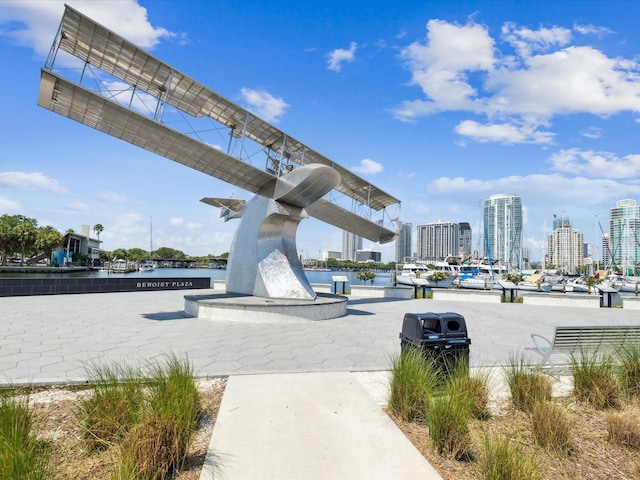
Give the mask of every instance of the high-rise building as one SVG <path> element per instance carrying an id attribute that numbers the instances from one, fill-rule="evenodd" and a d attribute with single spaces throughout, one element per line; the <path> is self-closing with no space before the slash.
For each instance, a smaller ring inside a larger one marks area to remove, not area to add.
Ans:
<path id="1" fill-rule="evenodd" d="M 634 274 L 636 269 L 636 265 L 640 260 L 640 207 L 635 200 L 630 199 L 626 199 L 616 202 L 616 207 L 610 209 L 609 228 L 609 249 L 611 257 L 610 262 L 614 265 L 619 266 L 624 274 Z"/>
<path id="2" fill-rule="evenodd" d="M 610 259 L 609 238 L 609 234 L 605 232 L 602 236 L 602 265 L 606 268 L 610 263 Z"/>
<path id="3" fill-rule="evenodd" d="M 569 218 L 563 214 L 560 220 L 554 215 L 554 231 L 548 238 L 548 261 L 550 265 L 565 273 L 572 274 L 579 273 L 578 268 L 584 264 L 584 235 L 578 232 L 572 228 Z"/>
<path id="4" fill-rule="evenodd" d="M 412 255 L 412 223 L 407 223 L 398 221 L 397 226 L 397 234 L 395 247 L 396 251 L 395 260 L 400 263 L 405 261 L 405 258 L 410 258 Z"/>
<path id="5" fill-rule="evenodd" d="M 356 251 L 362 249 L 362 237 L 359 236 L 345 230 L 343 232 L 342 255 L 342 260 L 356 261 Z"/>
<path id="6" fill-rule="evenodd" d="M 472 230 L 470 224 L 467 222 L 459 222 L 459 248 L 458 255 L 465 259 L 471 257 L 472 247 Z"/>
<path id="7" fill-rule="evenodd" d="M 505 264 L 511 267 L 521 268 L 522 226 L 522 211 L 521 198 L 514 194 L 497 194 L 490 197 L 484 201 L 483 219 L 484 223 L 484 247 L 485 257 Z"/>
<path id="8" fill-rule="evenodd" d="M 376 251 L 369 249 L 359 249 L 356 253 L 356 261 L 360 263 L 361 262 L 370 262 L 381 263 L 381 251 Z"/>
<path id="9" fill-rule="evenodd" d="M 419 258 L 429 262 L 434 262 L 442 260 L 451 255 L 457 255 L 459 247 L 459 225 L 455 223 L 439 221 L 417 226 L 417 253 Z"/>

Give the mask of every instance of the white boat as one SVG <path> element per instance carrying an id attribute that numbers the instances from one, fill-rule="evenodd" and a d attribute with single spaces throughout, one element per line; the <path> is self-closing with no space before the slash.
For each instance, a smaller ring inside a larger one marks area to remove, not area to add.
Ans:
<path id="1" fill-rule="evenodd" d="M 482 274 L 476 275 L 462 275 L 456 279 L 455 284 L 458 288 L 466 289 L 485 290 L 491 290 L 494 288 L 495 280 L 490 276 Z"/>
<path id="2" fill-rule="evenodd" d="M 416 286 L 422 286 L 430 288 L 449 288 L 456 277 L 452 274 L 449 273 L 446 279 L 439 281 L 434 281 L 429 278 L 438 271 L 430 269 L 426 264 L 419 262 L 414 263 L 405 263 L 402 268 L 401 272 L 396 275 L 396 283 L 401 285 Z"/>
<path id="3" fill-rule="evenodd" d="M 525 291 L 550 292 L 552 288 L 551 283 L 545 281 L 542 274 L 535 274 L 530 276 L 525 280 L 517 284 L 517 289 Z"/>
<path id="4" fill-rule="evenodd" d="M 605 281 L 613 288 L 614 288 L 620 292 L 637 294 L 640 293 L 640 279 L 637 277 L 626 277 L 618 275 L 610 275 Z"/>
<path id="5" fill-rule="evenodd" d="M 150 259 L 144 261 L 139 264 L 139 271 L 144 272 L 153 271 L 155 268 L 153 261 Z"/>

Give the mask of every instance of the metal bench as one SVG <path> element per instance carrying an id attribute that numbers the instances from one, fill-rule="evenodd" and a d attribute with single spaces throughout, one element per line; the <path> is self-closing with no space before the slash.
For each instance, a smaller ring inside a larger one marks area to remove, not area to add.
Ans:
<path id="1" fill-rule="evenodd" d="M 534 347 L 527 348 L 543 356 L 538 368 L 551 366 L 551 357 L 556 354 L 572 355 L 586 353 L 607 353 L 614 352 L 625 345 L 640 347 L 640 325 L 624 326 L 615 325 L 611 326 L 557 326 L 552 341 L 538 334 L 531 334 Z"/>

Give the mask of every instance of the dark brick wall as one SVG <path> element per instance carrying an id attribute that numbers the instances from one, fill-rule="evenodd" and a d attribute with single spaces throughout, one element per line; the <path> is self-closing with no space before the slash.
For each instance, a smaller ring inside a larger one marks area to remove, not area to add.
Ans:
<path id="1" fill-rule="evenodd" d="M 211 287 L 211 279 L 207 277 L 169 278 L 128 278 L 124 277 L 114 278 L 87 278 L 79 277 L 75 278 L 0 278 L 0 297 L 13 296 L 45 295 L 91 293 L 170 290 L 183 289 L 206 289 Z"/>

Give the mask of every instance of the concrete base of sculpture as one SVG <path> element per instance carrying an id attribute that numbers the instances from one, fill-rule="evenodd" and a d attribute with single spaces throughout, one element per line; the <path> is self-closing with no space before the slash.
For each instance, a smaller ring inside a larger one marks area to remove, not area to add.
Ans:
<path id="1" fill-rule="evenodd" d="M 325 320 L 344 316 L 347 312 L 347 297 L 336 295 L 319 293 L 315 300 L 285 299 L 278 299 L 228 293 L 205 295 L 185 295 L 185 313 L 189 316 L 219 321 L 246 323 L 298 323 L 310 320 Z"/>

